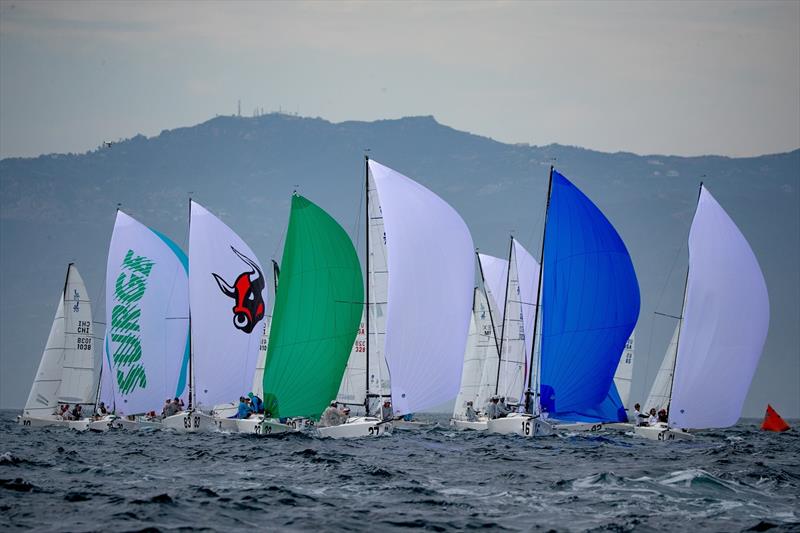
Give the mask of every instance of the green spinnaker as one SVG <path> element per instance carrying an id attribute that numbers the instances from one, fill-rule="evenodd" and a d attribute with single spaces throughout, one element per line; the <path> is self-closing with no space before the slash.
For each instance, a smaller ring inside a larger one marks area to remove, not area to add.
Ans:
<path id="1" fill-rule="evenodd" d="M 355 248 L 343 228 L 327 213 L 304 197 L 294 194 L 281 265 L 280 285 L 276 296 L 263 381 L 265 408 L 274 417 L 301 417 L 318 418 L 337 394 L 360 323 L 364 304 L 362 271 Z"/>

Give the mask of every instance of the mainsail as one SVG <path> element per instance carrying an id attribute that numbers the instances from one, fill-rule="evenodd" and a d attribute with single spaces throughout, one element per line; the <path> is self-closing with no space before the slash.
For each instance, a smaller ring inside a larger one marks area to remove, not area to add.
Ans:
<path id="1" fill-rule="evenodd" d="M 340 225 L 324 211 L 303 197 L 296 195 L 292 199 L 292 207 L 281 264 L 280 290 L 277 291 L 263 384 L 265 407 L 273 417 L 301 417 L 318 418 L 336 394 L 358 330 L 364 299 L 363 278 L 357 254 L 349 237 Z"/>
<path id="2" fill-rule="evenodd" d="M 52 415 L 59 401 L 75 403 L 93 403 L 97 384 L 94 368 L 84 369 L 82 363 L 94 360 L 94 344 L 91 333 L 92 329 L 91 310 L 83 281 L 74 264 L 70 263 L 46 345 L 24 409 L 24 416 L 43 418 Z M 67 360 L 74 366 L 70 369 L 73 390 L 64 392 L 62 388 L 63 370 Z M 93 387 L 82 387 L 84 381 L 93 382 Z M 78 295 L 77 301 L 75 297 L 76 290 Z"/>
<path id="3" fill-rule="evenodd" d="M 107 328 L 103 351 L 103 387 L 101 398 L 119 412 L 130 414 L 159 410 L 165 398 L 185 396 L 188 368 L 189 346 L 188 293 L 188 259 L 183 251 L 169 238 L 142 224 L 122 211 L 118 211 L 109 249 L 106 274 L 106 320 Z"/>
<path id="4" fill-rule="evenodd" d="M 535 259 L 512 237 L 508 267 L 508 275 L 503 317 L 501 348 L 502 353 L 498 373 L 497 395 L 507 398 L 508 403 L 522 402 L 530 362 L 531 338 L 533 330 L 533 324 L 537 290 L 536 285 L 539 278 L 539 266 Z"/>
<path id="5" fill-rule="evenodd" d="M 199 204 L 192 201 L 190 206 L 189 295 L 191 323 L 192 354 L 195 394 L 199 406 L 209 408 L 215 405 L 229 402 L 247 393 L 250 389 L 258 357 L 259 346 L 263 331 L 261 324 L 266 314 L 266 277 L 259 261 L 248 245 L 230 228 Z"/>
<path id="6" fill-rule="evenodd" d="M 368 170 L 375 183 L 382 210 L 388 256 L 388 295 L 385 354 L 391 376 L 391 393 L 395 414 L 407 414 L 442 404 L 456 397 L 460 384 L 461 368 L 468 331 L 474 278 L 472 258 L 473 246 L 468 228 L 456 211 L 431 191 L 403 175 L 374 161 L 369 161 Z"/>
<path id="7" fill-rule="evenodd" d="M 486 299 L 484 292 L 477 286 L 474 290 L 474 301 L 463 365 L 461 384 L 454 408 L 454 418 L 464 418 L 466 401 L 472 401 L 475 410 L 482 410 L 490 397 L 494 394 L 494 384 L 497 361 L 496 355 L 497 351 Z M 493 364 L 489 364 L 489 354 L 494 354 Z"/>
<path id="8" fill-rule="evenodd" d="M 95 403 L 99 383 L 101 366 L 100 351 L 95 349 L 92 314 L 90 302 L 84 282 L 74 265 L 70 265 L 64 295 L 64 347 L 62 365 L 61 383 L 58 396 L 59 402 L 86 404 Z"/>
<path id="9" fill-rule="evenodd" d="M 546 223 L 542 291 L 541 388 L 541 403 L 554 417 L 564 420 L 584 420 L 586 410 L 593 410 L 607 398 L 622 351 L 636 323 L 640 304 L 638 284 L 631 259 L 621 238 L 602 212 L 579 190 L 557 171 L 552 171 L 552 189 Z"/>
<path id="10" fill-rule="evenodd" d="M 689 235 L 689 266 L 683 315 L 680 332 L 669 413 L 670 426 L 681 428 L 713 428 L 733 426 L 740 417 L 743 404 L 762 352 L 769 325 L 769 302 L 766 284 L 757 260 L 747 241 L 730 217 L 702 185 L 698 204 Z"/>
<path id="11" fill-rule="evenodd" d="M 362 312 L 359 328 L 351 350 L 339 390 L 336 397 L 337 402 L 350 406 L 359 407 L 359 413 L 364 406 L 364 402 L 366 395 L 366 333 L 364 315 Z"/>
<path id="12" fill-rule="evenodd" d="M 677 348 L 680 325 L 677 324 L 655 379 L 645 402 L 642 406 L 647 413 L 652 407 L 658 411 L 669 407 L 670 391 L 672 384 Z"/>

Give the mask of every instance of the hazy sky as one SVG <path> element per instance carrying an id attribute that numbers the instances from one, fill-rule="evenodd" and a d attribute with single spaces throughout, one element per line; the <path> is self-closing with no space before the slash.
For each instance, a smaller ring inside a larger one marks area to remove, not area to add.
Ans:
<path id="1" fill-rule="evenodd" d="M 442 123 L 509 142 L 573 144 L 605 151 L 627 150 L 639 153 L 753 155 L 800 148 L 800 2 L 588 2 L 415 2 L 245 2 L 26 2 L 2 0 L 0 4 L 0 157 L 93 149 L 103 141 L 199 123 L 217 114 L 232 114 L 241 98 L 243 114 L 281 109 L 333 120 L 393 118 L 408 115 L 433 115 Z"/>

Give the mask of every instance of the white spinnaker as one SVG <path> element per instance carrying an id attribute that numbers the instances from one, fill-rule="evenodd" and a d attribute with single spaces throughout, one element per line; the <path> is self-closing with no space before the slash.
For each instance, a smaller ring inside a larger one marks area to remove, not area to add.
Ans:
<path id="1" fill-rule="evenodd" d="M 348 405 L 355 412 L 363 415 L 363 407 L 366 391 L 366 334 L 364 314 L 362 312 L 362 317 L 357 335 L 353 345 L 336 399 L 339 402 Z"/>
<path id="2" fill-rule="evenodd" d="M 492 331 L 488 308 L 483 290 L 476 287 L 474 291 L 474 301 L 463 365 L 461 384 L 454 408 L 454 418 L 463 418 L 465 414 L 466 402 L 471 400 L 476 410 L 483 409 L 489 396 L 494 393 L 493 380 L 488 383 L 483 381 L 486 363 L 488 354 L 497 352 Z"/>
<path id="3" fill-rule="evenodd" d="M 741 410 L 764 346 L 769 324 L 769 303 L 766 283 L 753 251 L 733 221 L 705 188 L 702 187 L 689 237 L 689 271 L 670 407 L 670 426 L 684 428 L 704 428 L 727 427 L 735 424 L 741 415 Z"/>
<path id="4" fill-rule="evenodd" d="M 474 276 L 472 257 L 473 251 L 472 238 L 464 221 L 453 208 L 429 190 L 403 175 L 374 161 L 369 161 L 369 169 L 380 198 L 385 231 L 389 278 L 385 354 L 391 376 L 391 392 L 395 414 L 411 413 L 452 401 L 459 389 L 463 357 L 469 326 Z"/>
<path id="5" fill-rule="evenodd" d="M 259 353 L 252 384 L 251 391 L 258 397 L 263 399 L 263 375 L 266 364 L 266 359 L 272 315 L 266 315 L 263 321 L 262 335 L 259 346 Z"/>
<path id="6" fill-rule="evenodd" d="M 107 404 L 111 401 L 118 414 L 129 414 L 159 411 L 166 398 L 185 397 L 188 365 L 188 263 L 185 255 L 175 243 L 121 211 L 118 211 L 109 249 L 106 274 L 106 336 L 103 348 L 104 389 L 101 396 Z M 111 390 L 105 390 L 110 377 Z"/>
<path id="7" fill-rule="evenodd" d="M 85 285 L 75 266 L 71 265 L 65 292 L 64 305 L 64 317 L 65 345 L 62 369 L 61 386 L 59 392 L 59 401 L 74 404 L 94 404 L 98 391 L 101 367 L 101 351 L 95 349 L 91 305 Z"/>
<path id="8" fill-rule="evenodd" d="M 244 322 L 244 316 L 236 315 L 233 310 L 239 303 L 236 297 L 227 295 L 221 284 L 226 283 L 231 291 L 239 280 L 249 279 L 251 283 L 257 283 L 259 290 L 242 294 L 244 304 L 263 302 L 262 314 L 266 314 L 266 280 L 263 267 L 249 246 L 225 224 L 196 202 L 191 202 L 190 242 L 189 259 L 189 299 L 190 303 L 194 382 L 198 407 L 207 408 L 234 400 L 250 390 L 256 366 L 263 329 L 260 323 L 265 318 L 253 312 L 251 322 Z M 240 319 L 239 325 L 253 325 L 249 331 L 236 327 L 235 318 Z M 219 284 L 214 274 L 220 278 Z"/>
<path id="9" fill-rule="evenodd" d="M 680 327 L 680 324 L 677 324 L 674 331 L 655 379 L 645 402 L 642 406 L 645 412 L 649 412 L 650 408 L 655 408 L 657 411 L 668 408 L 669 404 L 670 388 L 671 388 L 677 350 L 677 344 Z"/>
<path id="10" fill-rule="evenodd" d="M 498 341 L 498 347 L 501 336 L 502 323 L 504 314 L 506 288 L 509 264 L 507 260 L 479 253 L 478 258 L 482 275 L 484 288 L 487 295 L 495 329 L 495 334 Z"/>
<path id="11" fill-rule="evenodd" d="M 634 339 L 635 335 L 633 332 L 626 345 L 614 376 L 614 383 L 617 389 L 623 407 L 628 408 L 628 403 L 630 395 L 630 391 L 632 380 L 634 357 Z"/>
<path id="12" fill-rule="evenodd" d="M 62 365 L 65 346 L 64 289 L 60 294 L 56 312 L 42 357 L 24 409 L 24 416 L 43 418 L 53 414 L 58 402 L 58 392 L 60 387 L 62 375 Z M 69 274 L 72 270 L 72 265 L 69 265 L 64 287 L 67 287 Z"/>

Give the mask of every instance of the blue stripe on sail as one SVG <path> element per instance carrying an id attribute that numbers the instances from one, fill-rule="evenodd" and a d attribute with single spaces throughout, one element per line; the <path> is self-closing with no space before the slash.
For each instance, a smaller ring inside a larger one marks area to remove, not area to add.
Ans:
<path id="1" fill-rule="evenodd" d="M 175 397 L 180 397 L 184 394 L 186 387 L 188 364 L 190 356 L 190 330 L 187 334 L 187 338 L 185 346 L 185 350 L 181 366 L 181 369 L 175 395 Z M 181 263 L 188 277 L 189 266 L 188 257 L 177 244 L 162 233 L 152 228 L 148 228 L 157 236 L 173 251 Z"/>
<path id="2" fill-rule="evenodd" d="M 595 409 L 606 399 L 613 384 L 613 377 L 625 345 L 637 321 L 640 304 L 639 288 L 632 262 L 624 243 L 614 228 L 598 208 L 578 189 L 562 175 L 553 170 L 551 196 L 547 219 L 543 272 L 541 366 L 541 404 L 556 418 Z"/>

